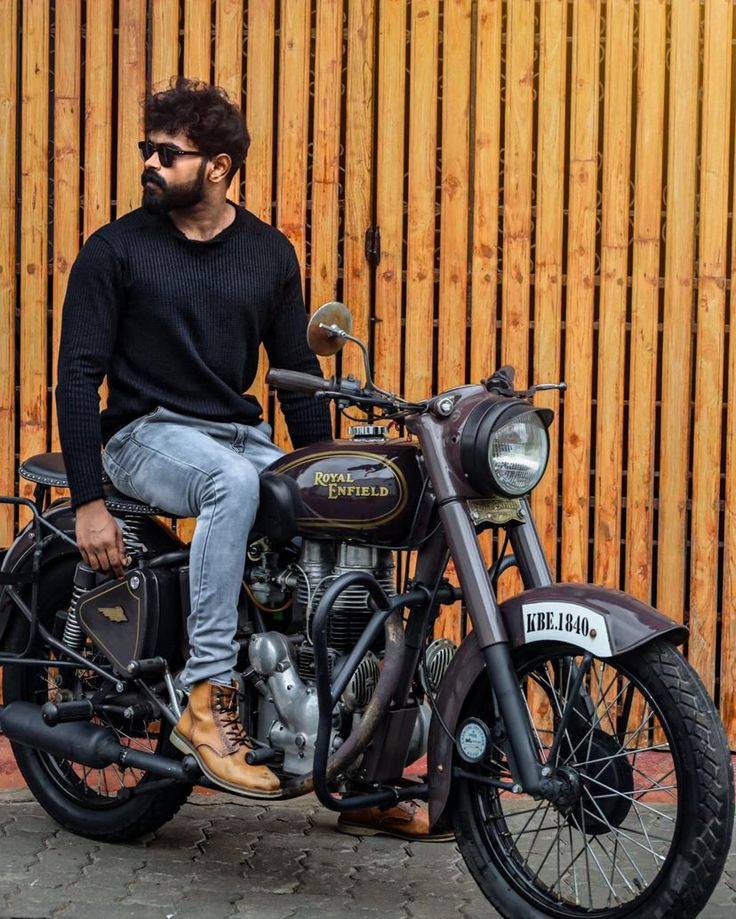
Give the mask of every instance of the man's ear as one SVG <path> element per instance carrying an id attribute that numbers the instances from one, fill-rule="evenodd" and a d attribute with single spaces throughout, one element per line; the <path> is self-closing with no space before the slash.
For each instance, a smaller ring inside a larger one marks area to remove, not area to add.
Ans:
<path id="1" fill-rule="evenodd" d="M 227 177 L 232 165 L 232 160 L 227 154 L 222 153 L 210 158 L 210 164 L 211 166 L 208 177 L 210 181 L 217 183 L 223 181 L 227 181 Z"/>

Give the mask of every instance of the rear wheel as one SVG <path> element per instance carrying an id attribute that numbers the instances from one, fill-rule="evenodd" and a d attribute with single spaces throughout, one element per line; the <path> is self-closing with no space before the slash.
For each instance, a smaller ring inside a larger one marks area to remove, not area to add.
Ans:
<path id="1" fill-rule="evenodd" d="M 543 761 L 570 781 L 571 796 L 564 807 L 510 793 L 466 778 L 455 783 L 453 821 L 460 850 L 484 894 L 505 917 L 651 917 L 655 919 L 691 919 L 704 907 L 721 874 L 729 848 L 733 824 L 733 774 L 726 737 L 713 704 L 696 673 L 669 642 L 658 641 L 618 659 L 587 661 L 572 648 L 523 647 L 517 654 L 517 672 L 524 687 Z M 480 776 L 504 782 L 512 780 L 506 757 L 496 745 L 483 763 L 471 768 Z M 489 681 L 484 671 L 464 715 L 487 721 L 492 710 Z M 558 725 L 567 705 L 573 712 L 553 763 L 550 756 Z M 575 675 L 582 666 L 587 670 L 577 697 L 571 698 Z"/>
<path id="2" fill-rule="evenodd" d="M 11 742 L 17 765 L 31 792 L 46 811 L 61 825 L 74 833 L 98 840 L 113 842 L 127 841 L 156 830 L 174 816 L 191 792 L 191 784 L 159 784 L 146 794 L 146 785 L 156 780 L 145 771 L 113 765 L 103 769 L 96 769 Z M 3 669 L 3 699 L 6 704 L 20 700 L 39 705 L 56 698 L 61 670 L 51 665 L 41 667 L 6 665 Z M 159 752 L 175 757 L 179 755 L 169 743 L 169 723 L 142 718 L 130 723 L 114 713 L 95 716 L 94 722 L 113 729 L 120 743 L 145 752 Z M 76 559 L 66 559 L 43 573 L 39 602 L 39 619 L 50 631 L 56 611 L 67 609 L 70 599 Z M 75 671 L 74 690 L 75 697 L 89 696 L 101 687 L 101 680 L 91 670 Z M 7 646 L 9 650 L 17 651 L 25 648 L 28 632 L 26 620 L 17 614 L 12 625 Z M 35 657 L 49 657 L 49 650 L 40 639 L 31 654 Z M 97 653 L 88 641 L 83 652 L 91 659 L 97 659 Z"/>

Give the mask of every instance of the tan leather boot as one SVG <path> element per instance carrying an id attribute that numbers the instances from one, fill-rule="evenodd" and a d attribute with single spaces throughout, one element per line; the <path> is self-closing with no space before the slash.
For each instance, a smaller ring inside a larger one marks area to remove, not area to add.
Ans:
<path id="1" fill-rule="evenodd" d="M 406 801 L 386 810 L 375 807 L 342 812 L 338 818 L 337 829 L 344 833 L 359 836 L 386 835 L 409 841 L 420 842 L 448 842 L 454 840 L 454 833 L 445 831 L 430 831 L 428 810 L 413 801 Z"/>
<path id="2" fill-rule="evenodd" d="M 254 748 L 238 717 L 237 684 L 225 686 L 203 680 L 192 687 L 187 706 L 171 735 L 171 744 L 182 752 L 193 755 L 205 775 L 214 782 L 232 792 L 258 797 L 274 797 L 280 794 L 280 782 L 270 769 L 264 766 L 249 766 L 245 760 L 245 753 Z"/>

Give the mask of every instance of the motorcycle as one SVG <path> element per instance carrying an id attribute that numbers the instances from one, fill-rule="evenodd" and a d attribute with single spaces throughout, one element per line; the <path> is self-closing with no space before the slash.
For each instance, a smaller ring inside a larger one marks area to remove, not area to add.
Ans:
<path id="1" fill-rule="evenodd" d="M 507 917 L 693 917 L 702 910 L 720 877 L 731 839 L 734 813 L 733 775 L 725 733 L 706 688 L 678 650 L 688 630 L 623 592 L 586 584 L 554 583 L 528 502 L 547 465 L 553 412 L 532 403 L 541 386 L 515 392 L 512 368 L 413 404 L 375 385 L 366 346 L 352 335 L 352 316 L 342 303 L 321 306 L 309 322 L 308 341 L 316 355 L 333 355 L 349 341 L 363 350 L 366 382 L 271 369 L 269 383 L 332 401 L 345 416 L 358 408 L 365 416 L 345 438 L 300 449 L 279 459 L 262 476 L 260 509 L 249 542 L 239 605 L 237 682 L 241 718 L 254 742 L 247 762 L 268 764 L 281 778 L 283 798 L 312 793 L 330 810 L 392 806 L 405 799 L 427 800 L 432 827 L 452 829 L 471 874 L 495 909 Z M 121 524 L 127 556 L 123 578 L 93 571 L 81 562 L 69 500 L 49 501 L 49 488 L 67 485 L 60 453 L 25 459 L 19 472 L 36 485 L 33 499 L 1 498 L 30 509 L 33 519 L 1 555 L 0 634 L 3 699 L 0 723 L 31 793 L 51 816 L 70 831 L 98 840 L 125 841 L 155 830 L 173 817 L 196 784 L 210 784 L 191 756 L 182 756 L 168 741 L 185 700 L 175 678 L 187 657 L 188 547 L 156 517 L 166 512 L 106 487 L 106 505 Z M 472 628 L 459 645 L 432 635 L 441 606 L 462 601 Z M 501 604 L 496 598 L 498 578 L 515 567 L 524 589 Z M 488 530 L 498 550 L 490 569 L 478 538 Z M 427 754 L 425 775 L 410 775 L 405 768 Z M 386 421 L 403 426 L 404 436 L 389 438 Z M 457 586 L 446 577 L 452 560 Z"/>

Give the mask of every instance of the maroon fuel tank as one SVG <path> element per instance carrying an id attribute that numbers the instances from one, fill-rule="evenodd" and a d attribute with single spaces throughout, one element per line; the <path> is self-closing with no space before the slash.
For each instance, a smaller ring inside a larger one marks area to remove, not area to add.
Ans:
<path id="1" fill-rule="evenodd" d="M 387 546 L 409 545 L 420 538 L 430 510 L 427 506 L 431 501 L 424 488 L 424 475 L 420 464 L 418 447 L 414 441 L 389 438 L 377 441 L 336 440 L 314 444 L 284 456 L 269 467 L 268 472 L 289 476 L 297 483 L 302 503 L 296 521 L 299 535 L 343 539 Z"/>

